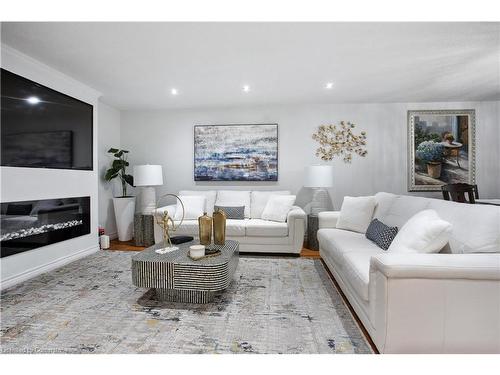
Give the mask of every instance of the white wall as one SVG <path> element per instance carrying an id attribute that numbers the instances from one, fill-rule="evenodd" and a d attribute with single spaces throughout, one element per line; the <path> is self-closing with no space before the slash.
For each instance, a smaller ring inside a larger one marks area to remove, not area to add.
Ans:
<path id="1" fill-rule="evenodd" d="M 99 139 L 98 148 L 98 168 L 99 190 L 99 225 L 104 227 L 106 233 L 113 239 L 117 237 L 116 223 L 113 208 L 112 198 L 116 193 L 117 181 L 106 182 L 104 179 L 105 171 L 109 168 L 110 164 L 113 159 L 107 152 L 111 147 L 119 148 L 121 143 L 120 138 L 120 111 L 99 101 L 98 105 L 99 129 L 98 135 Z"/>
<path id="2" fill-rule="evenodd" d="M 318 125 L 348 120 L 357 124 L 357 131 L 365 130 L 367 134 L 367 158 L 354 157 L 352 164 L 345 164 L 339 159 L 330 163 L 335 166 L 335 186 L 331 191 L 334 206 L 339 209 L 344 195 L 366 195 L 381 191 L 407 194 L 407 109 L 476 109 L 477 181 L 482 197 L 499 197 L 499 164 L 500 156 L 498 142 L 499 123 L 498 118 L 498 102 L 466 102 L 462 103 L 393 103 L 371 104 L 310 104 L 218 109 L 162 111 L 123 111 L 121 118 L 121 144 L 132 152 L 130 158 L 132 164 L 163 164 L 165 185 L 159 188 L 158 192 L 176 192 L 181 189 L 235 187 L 239 189 L 289 189 L 299 194 L 298 203 L 304 206 L 311 199 L 309 189 L 302 188 L 305 166 L 320 162 L 315 156 L 316 143 L 310 138 Z M 259 123 L 279 123 L 279 181 L 254 183 L 218 182 L 193 182 L 193 125 L 199 124 Z M 439 197 L 437 192 L 416 194 Z"/>
<path id="3" fill-rule="evenodd" d="M 98 127 L 97 104 L 100 93 L 9 47 L 2 45 L 1 67 L 27 78 L 86 102 L 94 106 L 93 159 L 94 170 L 89 171 L 0 167 L 1 183 L 1 202 L 57 198 L 80 196 L 91 196 L 91 233 L 83 236 L 7 257 L 1 258 L 1 287 L 5 288 L 98 250 L 97 233 L 97 219 L 98 215 L 97 194 L 98 189 L 97 172 L 97 145 Z"/>

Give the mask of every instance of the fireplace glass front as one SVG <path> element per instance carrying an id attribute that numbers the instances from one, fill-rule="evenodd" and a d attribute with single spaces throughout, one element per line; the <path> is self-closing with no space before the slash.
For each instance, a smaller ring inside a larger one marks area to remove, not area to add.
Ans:
<path id="1" fill-rule="evenodd" d="M 73 197 L 69 198 L 50 199 L 1 203 L 1 213 L 0 226 L 1 230 L 0 245 L 1 257 L 5 257 L 76 237 L 90 233 L 90 197 Z"/>

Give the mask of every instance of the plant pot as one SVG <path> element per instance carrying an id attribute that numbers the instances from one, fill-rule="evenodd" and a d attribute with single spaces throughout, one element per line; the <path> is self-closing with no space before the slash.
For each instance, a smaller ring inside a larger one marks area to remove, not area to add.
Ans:
<path id="1" fill-rule="evenodd" d="M 442 166 L 441 162 L 430 162 L 428 163 L 427 164 L 427 172 L 429 176 L 436 179 L 440 177 L 441 173 Z"/>
<path id="2" fill-rule="evenodd" d="M 119 198 L 113 198 L 114 209 L 117 228 L 118 236 L 119 241 L 130 241 L 133 237 L 133 225 L 135 210 L 135 197 L 121 197 Z"/>

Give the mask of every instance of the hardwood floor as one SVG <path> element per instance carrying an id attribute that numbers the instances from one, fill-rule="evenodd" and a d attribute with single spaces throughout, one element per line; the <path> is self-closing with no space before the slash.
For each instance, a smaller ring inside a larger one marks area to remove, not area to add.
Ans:
<path id="1" fill-rule="evenodd" d="M 145 247 L 141 246 L 137 246 L 135 245 L 133 240 L 129 241 L 123 242 L 116 240 L 111 240 L 110 244 L 110 248 L 107 250 L 128 251 L 141 251 L 145 249 Z"/>
<path id="2" fill-rule="evenodd" d="M 319 252 L 320 251 L 313 250 L 303 247 L 300 254 L 300 257 L 308 258 L 319 259 L 321 258 Z"/>
<path id="3" fill-rule="evenodd" d="M 110 248 L 107 250 L 116 251 L 141 251 L 146 248 L 142 246 L 136 246 L 133 240 L 131 241 L 122 242 L 117 240 L 112 240 L 110 244 Z M 300 256 L 301 257 L 307 258 L 320 259 L 319 251 L 311 250 L 304 247 L 301 251 Z"/>

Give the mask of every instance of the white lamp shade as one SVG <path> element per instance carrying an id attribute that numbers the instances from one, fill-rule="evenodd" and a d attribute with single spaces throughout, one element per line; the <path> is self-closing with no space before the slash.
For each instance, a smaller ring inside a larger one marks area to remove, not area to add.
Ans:
<path id="1" fill-rule="evenodd" d="M 152 186 L 163 185 L 162 165 L 139 165 L 133 167 L 134 185 L 137 186 Z"/>
<path id="2" fill-rule="evenodd" d="M 333 166 L 325 165 L 318 165 L 316 166 L 310 166 L 306 168 L 306 172 L 305 187 L 324 188 L 333 187 Z"/>

